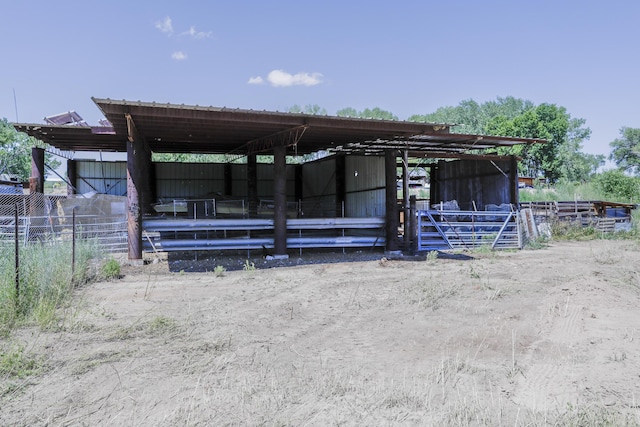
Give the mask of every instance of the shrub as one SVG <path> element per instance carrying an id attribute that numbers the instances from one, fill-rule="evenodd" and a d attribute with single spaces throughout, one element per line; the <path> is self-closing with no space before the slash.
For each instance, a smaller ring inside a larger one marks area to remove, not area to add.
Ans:
<path id="1" fill-rule="evenodd" d="M 107 280 L 112 280 L 121 278 L 121 267 L 118 261 L 112 258 L 110 258 L 102 265 L 101 270 L 102 277 Z"/>

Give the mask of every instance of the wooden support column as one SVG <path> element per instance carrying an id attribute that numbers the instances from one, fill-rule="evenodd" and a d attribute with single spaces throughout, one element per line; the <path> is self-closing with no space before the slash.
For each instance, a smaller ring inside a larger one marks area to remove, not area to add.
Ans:
<path id="1" fill-rule="evenodd" d="M 33 147 L 31 151 L 32 158 L 31 165 L 30 188 L 30 194 L 39 193 L 44 193 L 44 179 L 45 175 L 44 173 L 45 153 L 43 148 Z"/>
<path id="2" fill-rule="evenodd" d="M 518 169 L 517 158 L 513 154 L 510 158 L 510 171 L 509 175 L 510 183 L 510 203 L 515 206 L 516 209 L 519 209 L 519 202 Z"/>
<path id="3" fill-rule="evenodd" d="M 142 216 L 150 210 L 152 194 L 150 180 L 152 173 L 151 151 L 143 138 L 137 131 L 132 116 L 126 113 L 128 131 L 127 154 L 127 186 L 128 212 L 127 216 L 128 224 L 128 258 L 132 261 L 142 261 Z"/>
<path id="4" fill-rule="evenodd" d="M 343 154 L 339 154 L 335 156 L 335 169 L 336 201 L 336 216 L 340 217 L 344 214 L 343 209 L 344 204 L 346 200 L 346 156 Z"/>
<path id="5" fill-rule="evenodd" d="M 274 180 L 274 257 L 287 258 L 287 228 L 286 189 L 286 146 L 277 144 L 274 148 L 274 172 L 273 176 Z"/>
<path id="6" fill-rule="evenodd" d="M 225 163 L 224 166 L 224 188 L 223 193 L 227 196 L 231 196 L 233 192 L 233 182 L 232 167 L 231 163 Z"/>
<path id="7" fill-rule="evenodd" d="M 386 250 L 389 252 L 395 252 L 399 250 L 398 237 L 397 239 L 399 222 L 397 204 L 397 181 L 396 154 L 396 150 L 385 150 L 385 190 L 386 226 Z"/>
<path id="8" fill-rule="evenodd" d="M 411 234 L 410 227 L 409 196 L 409 180 L 408 157 L 408 151 L 404 150 L 402 153 L 403 193 L 403 251 L 407 253 L 410 252 Z"/>
<path id="9" fill-rule="evenodd" d="M 77 160 L 68 159 L 67 162 L 67 196 L 73 195 L 77 193 Z"/>
<path id="10" fill-rule="evenodd" d="M 249 154 L 247 157 L 247 166 L 248 200 L 249 216 L 253 218 L 257 216 L 258 204 L 257 177 L 257 158 L 256 154 Z"/>

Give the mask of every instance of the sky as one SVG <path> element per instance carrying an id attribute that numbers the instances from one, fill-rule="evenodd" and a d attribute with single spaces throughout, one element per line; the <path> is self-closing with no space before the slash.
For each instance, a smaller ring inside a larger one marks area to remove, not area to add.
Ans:
<path id="1" fill-rule="evenodd" d="M 43 117 L 75 109 L 92 126 L 104 117 L 90 97 L 274 111 L 286 111 L 294 105 L 318 105 L 331 114 L 349 106 L 358 110 L 378 107 L 404 119 L 472 99 L 480 103 L 508 96 L 565 107 L 571 117 L 584 119 L 593 133 L 582 149 L 586 153 L 609 155 L 609 143 L 620 136 L 620 127 L 640 127 L 640 1 L 514 0 L 301 1 L 265 0 L 203 1 L 3 1 L 0 41 L 3 60 L 0 69 L 0 118 L 25 123 L 43 123 Z"/>

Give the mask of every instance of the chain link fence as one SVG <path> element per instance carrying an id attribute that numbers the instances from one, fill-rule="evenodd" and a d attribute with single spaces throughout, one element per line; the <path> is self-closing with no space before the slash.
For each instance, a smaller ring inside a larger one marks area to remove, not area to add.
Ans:
<path id="1" fill-rule="evenodd" d="M 127 236 L 126 197 L 103 195 L 85 195 L 69 196 L 49 195 L 36 193 L 28 195 L 0 194 L 0 243 L 14 242 L 17 231 L 20 244 L 46 243 L 53 244 L 67 240 L 71 240 L 74 232 L 77 239 L 94 240 L 101 250 L 111 253 L 127 252 Z"/>

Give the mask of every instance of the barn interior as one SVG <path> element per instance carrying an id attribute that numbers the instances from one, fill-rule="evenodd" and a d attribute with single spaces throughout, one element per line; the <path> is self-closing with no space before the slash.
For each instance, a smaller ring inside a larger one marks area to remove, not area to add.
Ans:
<path id="1" fill-rule="evenodd" d="M 127 197 L 128 249 L 130 260 L 141 259 L 143 251 L 158 251 L 266 249 L 275 257 L 287 257 L 290 251 L 312 248 L 381 247 L 390 252 L 441 249 L 470 244 L 464 234 L 477 238 L 484 222 L 491 236 L 508 229 L 518 205 L 517 158 L 495 154 L 498 147 L 545 142 L 540 140 L 450 133 L 453 125 L 287 113 L 92 98 L 107 120 L 98 128 L 79 123 L 15 124 L 15 128 L 40 140 L 67 157 L 67 179 L 71 193 L 95 192 Z M 153 153 L 218 155 L 204 163 L 189 163 L 153 161 Z M 114 162 L 87 161 L 73 157 L 77 151 L 127 152 L 126 161 Z M 502 244 L 494 236 L 493 246 Z"/>

